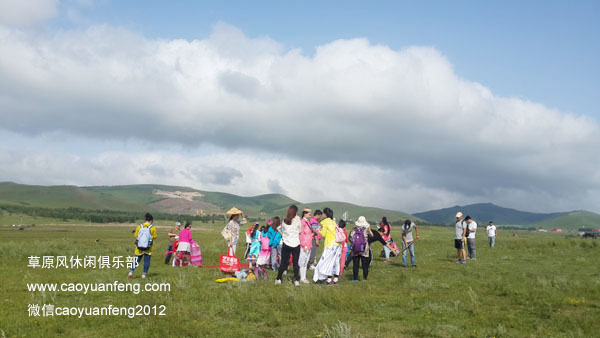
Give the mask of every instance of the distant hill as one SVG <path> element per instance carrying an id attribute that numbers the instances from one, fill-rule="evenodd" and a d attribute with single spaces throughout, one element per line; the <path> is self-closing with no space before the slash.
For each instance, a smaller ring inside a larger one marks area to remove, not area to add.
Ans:
<path id="1" fill-rule="evenodd" d="M 350 218 L 354 219 L 363 214 L 371 222 L 383 216 L 387 216 L 390 221 L 398 221 L 409 218 L 419 221 L 421 220 L 404 212 L 370 207 L 365 207 L 343 202 L 321 202 L 304 204 L 281 194 L 270 194 L 248 197 L 239 196 L 232 194 L 219 192 L 201 191 L 187 187 L 145 184 L 141 185 L 107 186 L 80 187 L 74 186 L 48 186 L 26 185 L 9 182 L 0 182 L 0 204 L 10 204 L 24 206 L 51 208 L 66 208 L 73 207 L 85 209 L 127 211 L 141 212 L 146 210 L 174 214 L 194 214 L 201 211 L 206 214 L 223 213 L 233 205 L 243 210 L 248 216 L 269 216 L 275 214 L 284 215 L 287 207 L 291 204 L 296 204 L 300 207 L 308 206 L 314 209 L 329 206 L 335 211 L 336 217 L 340 217 L 344 211 L 348 211 Z"/>
<path id="2" fill-rule="evenodd" d="M 415 213 L 414 216 L 421 218 L 428 222 L 438 224 L 449 224 L 454 223 L 456 212 L 461 211 L 465 216 L 469 215 L 480 223 L 486 223 L 491 219 L 498 225 L 517 225 L 533 227 L 554 228 L 561 228 L 573 230 L 584 227 L 600 227 L 600 215 L 586 211 L 561 212 L 551 213 L 536 213 L 501 207 L 490 203 L 475 204 L 462 206 L 458 206 L 418 213 Z"/>

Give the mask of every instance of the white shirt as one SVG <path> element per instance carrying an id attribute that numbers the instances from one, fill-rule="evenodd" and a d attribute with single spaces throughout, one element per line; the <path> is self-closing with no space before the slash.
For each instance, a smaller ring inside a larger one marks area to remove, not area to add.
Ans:
<path id="1" fill-rule="evenodd" d="M 496 235 L 496 229 L 495 225 L 488 225 L 486 229 L 487 231 L 488 237 L 495 237 Z"/>
<path id="2" fill-rule="evenodd" d="M 300 241 L 299 237 L 302 227 L 302 223 L 300 217 L 296 216 L 291 220 L 291 224 L 286 224 L 284 220 L 281 224 L 282 236 L 283 243 L 290 247 L 296 247 L 300 245 Z"/>
<path id="3" fill-rule="evenodd" d="M 469 233 L 468 238 L 473 239 L 475 239 L 475 232 L 472 231 L 477 229 L 477 223 L 474 221 L 473 221 L 468 225 Z"/>

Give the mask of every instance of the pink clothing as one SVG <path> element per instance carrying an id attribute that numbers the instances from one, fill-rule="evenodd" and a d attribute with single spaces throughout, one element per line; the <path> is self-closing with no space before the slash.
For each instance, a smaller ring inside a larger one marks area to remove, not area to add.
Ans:
<path id="1" fill-rule="evenodd" d="M 302 222 L 302 226 L 300 234 L 300 243 L 301 249 L 307 248 L 310 249 L 312 248 L 313 233 L 309 220 L 303 217 Z"/>
<path id="2" fill-rule="evenodd" d="M 340 258 L 340 271 L 339 276 L 342 276 L 345 266 L 346 259 L 346 255 L 348 248 L 347 241 L 348 243 L 348 235 L 345 229 L 342 229 L 342 230 L 346 236 L 346 240 L 342 245 L 342 250 Z"/>
<path id="3" fill-rule="evenodd" d="M 179 232 L 179 242 L 182 242 L 191 243 L 192 239 L 191 232 L 189 229 L 185 228 Z"/>

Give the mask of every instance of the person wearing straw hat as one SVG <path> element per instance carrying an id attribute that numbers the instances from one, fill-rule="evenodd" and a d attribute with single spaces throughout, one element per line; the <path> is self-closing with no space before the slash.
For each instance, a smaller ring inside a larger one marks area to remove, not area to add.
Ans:
<path id="1" fill-rule="evenodd" d="M 466 264 L 466 255 L 464 243 L 465 243 L 465 239 L 466 231 L 467 227 L 464 221 L 462 212 L 458 212 L 456 215 L 455 233 L 454 240 L 457 251 L 458 260 L 455 262 L 458 263 Z"/>
<path id="2" fill-rule="evenodd" d="M 372 254 L 370 247 L 368 238 L 373 237 L 373 233 L 370 228 L 370 225 L 364 216 L 360 216 L 355 223 L 355 228 L 350 232 L 349 239 L 351 243 L 351 253 L 353 264 L 353 278 L 352 282 L 358 282 L 359 265 L 362 260 L 363 280 L 367 280 L 370 263 L 370 257 Z"/>
<path id="3" fill-rule="evenodd" d="M 243 217 L 243 212 L 235 207 L 233 207 L 225 214 L 230 216 L 227 224 L 221 233 L 227 242 L 228 243 L 228 247 L 232 249 L 233 253 L 235 254 L 236 249 L 239 238 L 240 225 L 244 223 L 243 219 L 242 222 L 239 221 L 240 217 Z"/>

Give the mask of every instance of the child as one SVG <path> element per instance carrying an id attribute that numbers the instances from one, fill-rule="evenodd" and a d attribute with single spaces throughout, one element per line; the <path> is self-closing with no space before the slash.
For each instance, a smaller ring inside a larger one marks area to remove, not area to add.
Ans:
<path id="1" fill-rule="evenodd" d="M 261 250 L 261 240 L 262 236 L 259 230 L 259 225 L 257 222 L 253 227 L 250 235 L 251 241 L 251 245 L 246 259 L 250 262 L 250 267 L 256 264 L 258 258 Z"/>
<path id="2" fill-rule="evenodd" d="M 269 245 L 270 239 L 267 235 L 267 229 L 264 225 L 260 228 L 261 238 L 261 247 L 260 254 L 257 261 L 257 265 L 264 267 L 265 266 L 269 264 L 270 260 L 271 249 Z"/>

